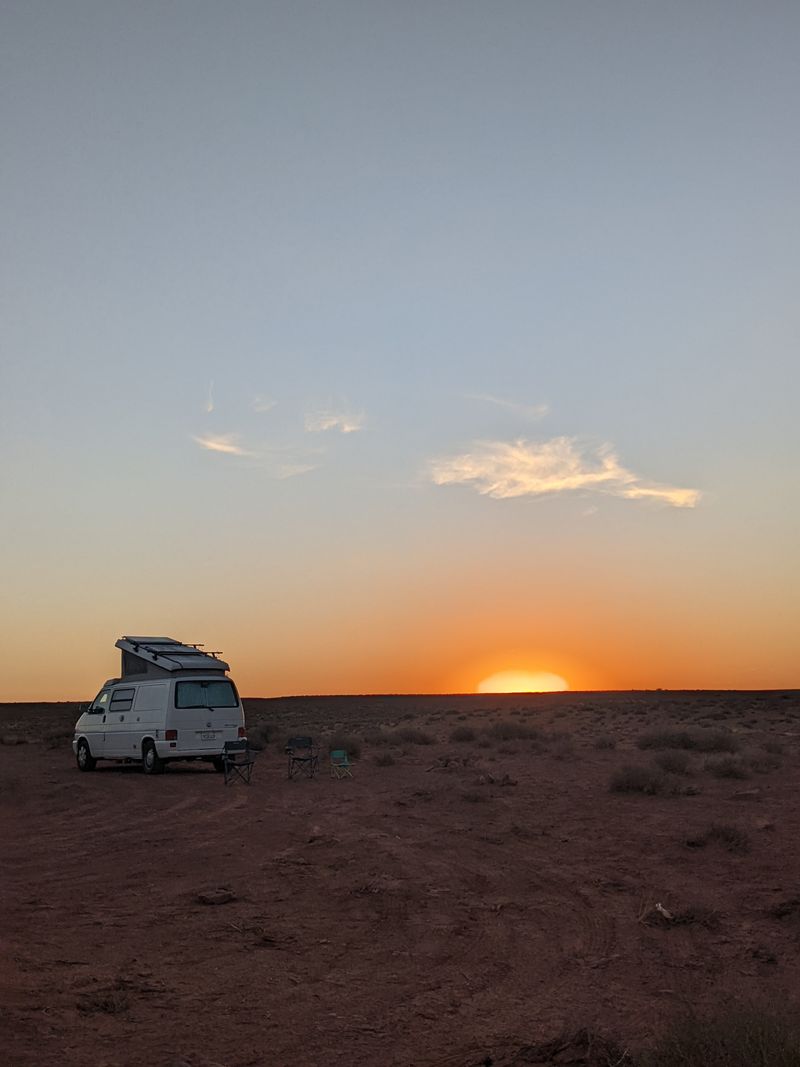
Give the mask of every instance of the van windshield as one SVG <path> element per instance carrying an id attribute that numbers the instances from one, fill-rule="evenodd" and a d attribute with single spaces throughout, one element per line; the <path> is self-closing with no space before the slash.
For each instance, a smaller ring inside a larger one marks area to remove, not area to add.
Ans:
<path id="1" fill-rule="evenodd" d="M 175 704 L 177 708 L 220 708 L 237 707 L 238 699 L 234 685 L 228 680 L 199 680 L 197 681 L 180 681 L 176 683 Z"/>

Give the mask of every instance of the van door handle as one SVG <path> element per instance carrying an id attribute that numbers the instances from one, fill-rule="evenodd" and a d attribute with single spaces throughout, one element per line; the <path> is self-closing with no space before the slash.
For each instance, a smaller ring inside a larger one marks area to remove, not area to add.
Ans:
<path id="1" fill-rule="evenodd" d="M 102 723 L 105 723 L 106 721 L 106 716 L 104 715 L 103 714 Z"/>

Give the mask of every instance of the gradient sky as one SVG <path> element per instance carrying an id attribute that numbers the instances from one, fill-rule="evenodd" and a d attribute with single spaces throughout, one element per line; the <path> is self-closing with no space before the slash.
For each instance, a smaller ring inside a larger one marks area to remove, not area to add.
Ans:
<path id="1" fill-rule="evenodd" d="M 222 649 L 244 694 L 471 691 L 494 670 L 525 669 L 561 673 L 574 688 L 779 688 L 800 686 L 799 518 L 800 4 L 600 0 L 146 2 L 4 0 L 0 22 L 2 373 L 0 389 L 3 700 L 88 698 L 119 667 L 114 642 L 122 633 L 168 635 Z"/>

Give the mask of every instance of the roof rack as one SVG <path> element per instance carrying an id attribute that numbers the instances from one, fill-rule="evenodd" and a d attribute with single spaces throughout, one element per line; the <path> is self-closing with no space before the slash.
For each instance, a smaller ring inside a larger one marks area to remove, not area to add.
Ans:
<path id="1" fill-rule="evenodd" d="M 229 665 L 219 657 L 219 652 L 205 652 L 201 644 L 186 643 L 167 637 L 123 636 L 114 645 L 123 652 L 123 676 L 142 673 L 152 673 L 153 666 L 163 672 L 210 670 L 217 672 L 229 670 Z"/>

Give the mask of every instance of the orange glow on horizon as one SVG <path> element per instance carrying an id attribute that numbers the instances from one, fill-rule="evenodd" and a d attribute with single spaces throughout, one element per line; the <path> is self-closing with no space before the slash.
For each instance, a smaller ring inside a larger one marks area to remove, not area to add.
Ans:
<path id="1" fill-rule="evenodd" d="M 570 687 L 566 680 L 561 676 L 555 673 L 540 671 L 504 670 L 493 674 L 483 679 L 478 685 L 476 691 L 482 693 L 558 692 L 567 691 Z"/>

